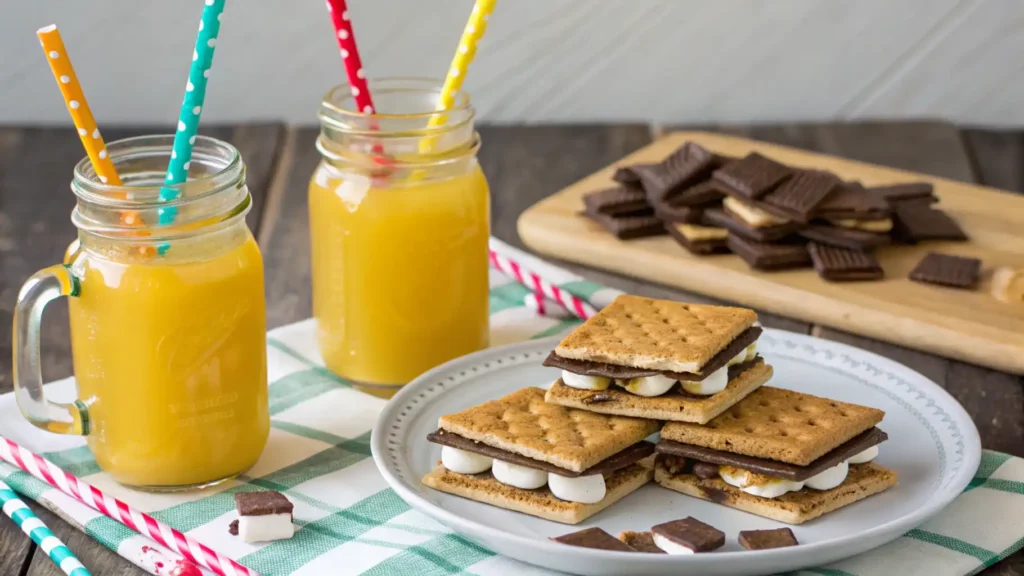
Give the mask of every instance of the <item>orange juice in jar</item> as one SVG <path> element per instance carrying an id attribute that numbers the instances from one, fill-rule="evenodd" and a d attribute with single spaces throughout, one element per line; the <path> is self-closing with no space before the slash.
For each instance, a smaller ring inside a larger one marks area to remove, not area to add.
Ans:
<path id="1" fill-rule="evenodd" d="M 80 232 L 62 264 L 37 273 L 23 288 L 16 311 L 15 382 L 20 408 L 33 423 L 55 432 L 84 434 L 98 465 L 120 483 L 141 489 L 176 490 L 213 484 L 241 473 L 257 461 L 269 433 L 265 336 L 266 329 L 262 258 L 244 219 L 251 205 L 241 158 L 232 146 L 200 136 L 196 141 L 189 182 L 181 185 L 175 222 L 158 226 L 159 190 L 173 138 L 150 136 L 110 143 L 108 149 L 126 186 L 108 186 L 98 182 L 87 159 L 77 166 L 72 186 L 79 200 L 72 217 Z M 68 295 L 77 398 L 72 404 L 56 404 L 43 397 L 38 364 L 38 313 L 49 300 Z M 130 211 L 143 225 L 128 226 L 121 217 Z"/>
<path id="2" fill-rule="evenodd" d="M 345 86 L 329 91 L 320 109 L 322 131 L 317 143 L 323 158 L 310 180 L 309 195 L 314 315 L 318 324 L 318 343 L 327 368 L 371 393 L 388 396 L 417 375 L 445 361 L 487 347 L 489 338 L 488 281 L 489 189 L 475 156 L 481 142 L 473 124 L 474 112 L 465 94 L 445 113 L 434 112 L 441 83 L 414 79 L 392 79 L 371 83 L 377 113 L 371 117 L 357 112 Z"/>

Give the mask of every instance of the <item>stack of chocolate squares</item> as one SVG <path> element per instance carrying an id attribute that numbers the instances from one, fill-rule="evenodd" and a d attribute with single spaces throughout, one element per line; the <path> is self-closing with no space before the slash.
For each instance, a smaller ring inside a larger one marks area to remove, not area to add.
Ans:
<path id="1" fill-rule="evenodd" d="M 822 278 L 831 281 L 878 280 L 885 274 L 872 251 L 891 243 L 914 243 L 930 240 L 966 240 L 966 236 L 952 217 L 933 206 L 938 200 L 930 183 L 915 183 L 866 188 L 860 182 L 845 182 L 831 172 L 790 167 L 754 152 L 738 160 L 717 155 L 690 141 L 659 163 L 620 167 L 613 176 L 618 186 L 584 196 L 585 214 L 623 240 L 668 233 L 692 254 L 703 255 L 733 252 L 753 268 L 768 271 L 814 266 Z"/>

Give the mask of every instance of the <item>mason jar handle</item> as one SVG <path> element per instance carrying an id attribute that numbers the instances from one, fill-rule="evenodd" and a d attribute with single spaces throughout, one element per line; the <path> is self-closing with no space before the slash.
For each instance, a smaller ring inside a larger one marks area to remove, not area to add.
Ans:
<path id="1" fill-rule="evenodd" d="M 79 435 L 86 435 L 90 432 L 87 406 L 78 399 L 69 404 L 50 402 L 45 396 L 41 372 L 40 353 L 40 326 L 44 308 L 52 301 L 62 296 L 78 297 L 80 289 L 79 280 L 71 273 L 69 265 L 53 265 L 36 273 L 23 286 L 19 294 L 14 313 L 13 340 L 13 377 L 16 400 L 23 415 L 35 426 L 55 433 Z"/>

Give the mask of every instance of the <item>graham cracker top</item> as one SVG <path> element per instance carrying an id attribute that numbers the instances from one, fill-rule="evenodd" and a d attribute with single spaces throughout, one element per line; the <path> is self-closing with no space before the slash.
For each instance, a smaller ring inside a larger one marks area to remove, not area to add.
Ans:
<path id="1" fill-rule="evenodd" d="M 805 466 L 880 422 L 885 412 L 876 409 L 768 386 L 763 386 L 703 426 L 680 422 L 670 422 L 661 430 L 661 437 L 670 440 L 729 452 Z"/>
<path id="2" fill-rule="evenodd" d="M 567 336 L 556 348 L 556 354 L 565 358 L 603 362 L 646 369 L 698 373 L 706 363 L 740 334 L 753 325 L 758 318 L 754 310 L 732 307 L 692 304 L 627 295 L 622 295 Z"/>
<path id="3" fill-rule="evenodd" d="M 531 387 L 439 419 L 439 428 L 481 443 L 551 464 L 572 471 L 581 472 L 622 450 L 639 442 L 658 430 L 659 421 L 606 415 L 546 403 L 544 389 Z"/>

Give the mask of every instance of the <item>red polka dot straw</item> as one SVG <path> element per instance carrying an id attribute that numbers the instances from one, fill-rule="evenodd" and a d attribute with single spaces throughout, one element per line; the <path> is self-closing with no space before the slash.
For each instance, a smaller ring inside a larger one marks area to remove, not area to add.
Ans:
<path id="1" fill-rule="evenodd" d="M 355 40 L 347 5 L 346 0 L 326 0 L 326 4 L 332 20 L 341 54 L 346 70 L 352 94 L 358 110 L 365 114 L 373 114 L 375 109 Z"/>

